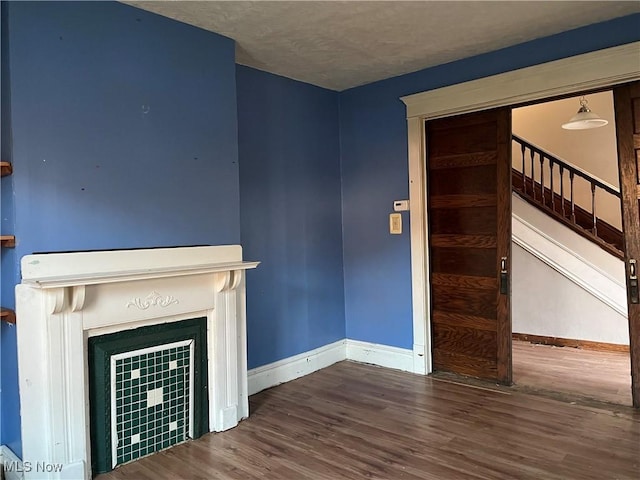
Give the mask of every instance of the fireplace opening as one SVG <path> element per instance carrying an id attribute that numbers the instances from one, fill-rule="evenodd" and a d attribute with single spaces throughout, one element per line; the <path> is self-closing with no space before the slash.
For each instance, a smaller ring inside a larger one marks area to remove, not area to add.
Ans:
<path id="1" fill-rule="evenodd" d="M 158 324 L 89 338 L 88 345 L 91 458 L 93 475 L 106 472 L 120 465 L 170 447 L 208 432 L 209 421 L 207 355 L 207 318 L 202 317 L 182 321 Z"/>

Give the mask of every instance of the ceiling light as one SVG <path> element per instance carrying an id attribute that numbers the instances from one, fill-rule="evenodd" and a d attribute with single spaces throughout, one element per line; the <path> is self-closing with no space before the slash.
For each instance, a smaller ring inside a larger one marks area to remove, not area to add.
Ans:
<path id="1" fill-rule="evenodd" d="M 598 115 L 592 112 L 587 106 L 587 101 L 584 96 L 580 98 L 580 108 L 577 113 L 566 123 L 562 125 L 562 129 L 573 130 L 591 129 L 601 127 L 607 125 L 608 121 L 599 117 Z"/>

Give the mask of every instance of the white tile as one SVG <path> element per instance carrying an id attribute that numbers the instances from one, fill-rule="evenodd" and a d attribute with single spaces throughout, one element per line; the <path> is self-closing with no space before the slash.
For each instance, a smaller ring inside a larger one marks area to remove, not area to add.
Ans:
<path id="1" fill-rule="evenodd" d="M 149 408 L 162 404 L 163 400 L 163 388 L 158 388 L 147 391 L 147 402 L 146 407 Z"/>
<path id="2" fill-rule="evenodd" d="M 139 379 L 140 377 L 140 371 L 139 369 L 135 369 L 130 372 L 130 378 L 133 379 Z"/>
<path id="3" fill-rule="evenodd" d="M 177 422 L 173 421 L 175 422 L 170 422 L 169 427 L 169 431 L 173 431 L 177 430 L 178 427 Z"/>
<path id="4" fill-rule="evenodd" d="M 169 362 L 169 370 L 173 370 L 178 368 L 178 362 L 174 360 Z"/>
<path id="5" fill-rule="evenodd" d="M 140 434 L 135 434 L 131 436 L 131 444 L 136 444 L 140 442 Z"/>

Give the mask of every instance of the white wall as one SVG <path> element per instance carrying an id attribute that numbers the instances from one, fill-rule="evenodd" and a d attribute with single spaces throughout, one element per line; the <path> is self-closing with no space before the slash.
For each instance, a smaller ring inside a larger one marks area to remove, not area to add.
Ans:
<path id="1" fill-rule="evenodd" d="M 579 107 L 579 97 L 566 99 L 514 109 L 512 113 L 512 127 L 513 133 L 551 153 L 565 161 L 579 167 L 594 176 L 615 187 L 619 185 L 613 99 L 612 91 L 587 95 L 588 108 L 610 122 L 607 126 L 589 130 L 566 130 L 561 128 L 561 124 L 567 122 L 571 116 L 575 115 Z M 621 230 L 621 217 L 619 201 L 599 190 L 596 193 L 596 215 Z M 575 202 L 587 210 L 591 212 L 591 193 L 589 185 L 586 181 L 575 179 Z M 513 166 L 521 170 L 522 166 L 522 155 L 519 148 L 513 147 Z M 554 183 L 559 193 L 559 171 L 555 168 Z M 565 171 L 565 193 L 568 197 L 569 187 L 568 176 Z M 536 157 L 536 180 L 539 176 L 539 163 Z M 527 156 L 525 164 L 528 172 L 530 160 Z M 549 172 L 545 170 L 545 177 L 549 179 Z M 549 186 L 548 180 L 544 183 Z"/>
<path id="2" fill-rule="evenodd" d="M 564 226 L 546 216 L 514 195 L 513 200 L 513 226 L 514 240 L 512 256 L 512 331 L 518 333 L 629 345 L 624 268 L 622 261 L 610 255 Z"/>

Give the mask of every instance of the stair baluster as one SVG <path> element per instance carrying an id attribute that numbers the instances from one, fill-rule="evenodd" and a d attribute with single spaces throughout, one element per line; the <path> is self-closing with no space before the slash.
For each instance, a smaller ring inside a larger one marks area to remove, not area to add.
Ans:
<path id="1" fill-rule="evenodd" d="M 522 182 L 522 189 L 523 193 L 527 194 L 526 189 L 525 162 L 525 150 L 526 148 L 524 144 L 521 144 L 522 162 L 522 175 L 523 173 Z"/>
<path id="2" fill-rule="evenodd" d="M 555 210 L 555 200 L 554 179 L 553 171 L 554 167 L 554 163 L 553 159 L 549 158 L 550 166 L 550 188 L 551 196 L 550 194 L 551 200 L 551 208 L 554 212 Z"/>
<path id="3" fill-rule="evenodd" d="M 539 155 L 540 157 L 539 162 L 540 160 L 540 187 L 541 201 L 543 206 L 547 205 L 546 204 L 545 197 L 544 170 L 544 156 L 541 152 Z"/>
<path id="4" fill-rule="evenodd" d="M 560 189 L 561 191 L 560 196 L 561 201 L 562 217 L 566 218 L 565 202 L 564 199 L 565 199 L 564 194 L 564 167 L 561 163 L 559 166 L 560 172 Z"/>
<path id="5" fill-rule="evenodd" d="M 595 201 L 596 197 L 596 186 L 592 181 L 591 185 L 592 203 L 592 208 L 593 234 L 597 236 L 597 226 L 596 209 L 596 205 Z"/>
<path id="6" fill-rule="evenodd" d="M 570 170 L 570 193 L 571 215 L 571 220 L 574 224 L 576 221 L 575 213 L 574 192 L 574 172 Z"/>
<path id="7" fill-rule="evenodd" d="M 531 189 L 534 201 L 536 199 L 535 186 L 535 182 L 534 161 L 534 150 L 532 149 L 530 150 L 531 160 Z"/>
<path id="8" fill-rule="evenodd" d="M 523 198 L 548 214 L 556 218 L 585 237 L 590 239 L 614 255 L 623 258 L 623 245 L 622 232 L 604 221 L 597 218 L 596 209 L 596 190 L 600 188 L 605 194 L 615 196 L 620 202 L 620 192 L 614 187 L 592 176 L 583 170 L 512 134 L 512 139 L 520 145 L 522 171 L 518 172 L 518 167 L 514 167 L 514 189 L 522 194 Z M 576 176 L 589 183 L 591 190 L 591 208 L 576 204 L 575 194 Z M 559 194 L 555 189 L 554 170 L 557 163 L 559 171 Z M 565 181 L 564 177 L 565 169 L 569 174 L 569 199 L 565 195 Z M 540 166 L 539 183 L 536 179 L 535 165 L 539 162 Z M 545 168 L 548 168 L 549 186 L 545 185 Z M 527 163 L 530 163 L 530 172 L 526 172 Z M 547 160 L 549 165 L 544 165 Z M 527 149 L 529 156 L 527 161 Z"/>

